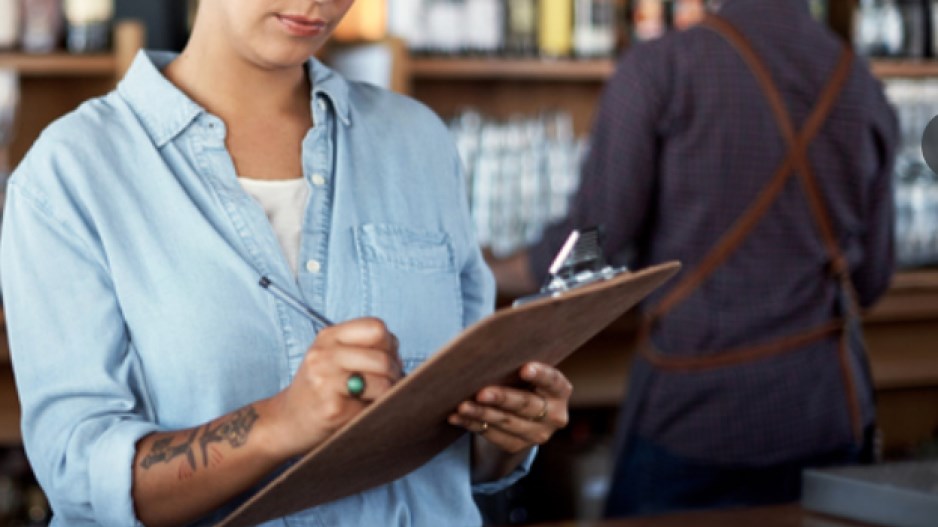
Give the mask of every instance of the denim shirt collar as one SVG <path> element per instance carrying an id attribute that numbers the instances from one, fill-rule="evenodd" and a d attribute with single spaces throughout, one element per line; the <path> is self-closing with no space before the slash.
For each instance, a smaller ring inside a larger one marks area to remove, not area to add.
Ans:
<path id="1" fill-rule="evenodd" d="M 158 148 L 162 147 L 182 132 L 200 115 L 207 112 L 164 76 L 162 70 L 177 57 L 177 53 L 141 50 L 136 56 L 127 73 L 117 87 L 117 92 L 130 106 Z M 343 77 L 314 58 L 309 58 L 307 70 L 312 87 L 311 102 L 322 96 L 330 101 L 340 121 L 347 126 L 351 125 L 349 105 L 349 86 Z"/>

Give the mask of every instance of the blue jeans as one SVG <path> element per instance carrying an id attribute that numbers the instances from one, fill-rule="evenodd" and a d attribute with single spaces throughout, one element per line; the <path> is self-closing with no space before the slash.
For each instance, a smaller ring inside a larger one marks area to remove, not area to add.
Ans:
<path id="1" fill-rule="evenodd" d="M 872 462 L 873 456 L 873 427 L 868 427 L 863 445 L 846 447 L 832 452 L 782 464 L 764 467 L 729 467 L 692 461 L 673 454 L 649 440 L 631 435 L 625 450 L 618 460 L 607 500 L 605 513 L 607 517 L 638 516 L 699 509 L 712 509 L 764 505 L 797 501 L 801 494 L 801 473 L 804 468 Z"/>

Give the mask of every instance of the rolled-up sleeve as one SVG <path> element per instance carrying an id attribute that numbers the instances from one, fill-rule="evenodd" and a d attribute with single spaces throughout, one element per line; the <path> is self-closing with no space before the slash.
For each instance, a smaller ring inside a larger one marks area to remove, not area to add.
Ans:
<path id="1" fill-rule="evenodd" d="M 15 377 L 21 402 L 24 443 L 30 462 L 50 501 L 57 521 L 67 525 L 137 525 L 131 496 L 133 455 L 137 441 L 157 428 L 146 420 L 145 391 L 115 291 L 108 275 L 105 253 L 96 240 L 92 221 L 82 215 L 80 206 L 62 199 L 66 194 L 55 184 L 50 185 L 54 200 L 43 190 L 50 181 L 26 160 L 11 180 L 5 208 L 0 253 L 3 298 Z"/>
<path id="2" fill-rule="evenodd" d="M 528 474 L 538 452 L 538 448 L 534 447 L 530 452 L 524 461 L 513 471 L 505 477 L 499 480 L 492 482 L 484 482 L 473 484 L 473 492 L 476 494 L 493 494 L 509 487 Z"/>

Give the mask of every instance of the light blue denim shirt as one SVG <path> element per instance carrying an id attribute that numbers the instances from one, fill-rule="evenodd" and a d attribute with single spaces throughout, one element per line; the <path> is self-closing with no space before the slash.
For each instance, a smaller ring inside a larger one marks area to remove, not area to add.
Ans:
<path id="1" fill-rule="evenodd" d="M 398 337 L 407 369 L 412 369 L 462 329 L 493 309 L 494 283 L 474 240 L 457 153 L 445 127 L 431 111 L 413 100 L 368 85 L 349 82 L 315 60 L 310 61 L 314 125 L 302 143 L 302 164 L 311 192 L 304 219 L 298 277 L 293 276 L 263 209 L 241 189 L 227 148 L 225 124 L 192 101 L 160 74 L 174 55 L 142 52 L 115 92 L 88 102 L 46 129 L 10 181 L 2 234 L 2 287 L 15 373 L 23 409 L 23 435 L 30 461 L 54 508 L 54 525 L 135 525 L 131 486 L 135 443 L 148 433 L 195 426 L 286 388 L 316 333 L 311 323 L 257 285 L 264 274 L 333 320 L 379 316 Z M 422 468 L 390 484 L 277 521 L 271 525 L 419 525 L 478 525 L 482 521 L 471 494 L 505 488 L 531 463 L 506 480 L 473 488 L 469 481 L 469 436 L 465 436 Z"/>

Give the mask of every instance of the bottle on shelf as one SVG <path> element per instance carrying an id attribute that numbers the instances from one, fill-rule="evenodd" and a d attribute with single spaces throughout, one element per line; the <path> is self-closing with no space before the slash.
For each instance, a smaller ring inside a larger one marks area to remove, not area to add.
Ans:
<path id="1" fill-rule="evenodd" d="M 930 41 L 931 49 L 929 49 L 927 55 L 934 58 L 938 58 L 938 0 L 929 0 L 928 8 L 926 11 L 930 17 L 929 23 L 927 26 L 930 30 Z"/>
<path id="2" fill-rule="evenodd" d="M 103 52 L 109 48 L 112 21 L 114 13 L 114 0 L 65 0 L 63 5 L 67 26 L 66 48 L 73 53 L 86 53 Z"/>
<path id="3" fill-rule="evenodd" d="M 906 28 L 903 22 L 902 13 L 896 0 L 883 0 L 883 4 L 880 13 L 882 17 L 881 28 L 882 36 L 883 54 L 890 56 L 897 56 L 901 55 L 905 40 Z"/>
<path id="4" fill-rule="evenodd" d="M 903 42 L 900 53 L 902 56 L 912 58 L 921 58 L 925 56 L 926 52 L 926 44 L 925 40 L 926 26 L 926 13 L 925 4 L 920 0 L 901 0 L 898 6 L 901 14 L 904 35 Z"/>
<path id="5" fill-rule="evenodd" d="M 8 50 L 13 48 L 19 43 L 19 37 L 21 21 L 21 7 L 20 0 L 0 0 L 0 50 Z"/>
<path id="6" fill-rule="evenodd" d="M 539 0 L 538 9 L 538 34 L 539 50 L 542 55 L 548 57 L 566 57 L 572 54 L 573 36 L 573 0 Z"/>
<path id="7" fill-rule="evenodd" d="M 615 17 L 616 8 L 614 0 L 575 0 L 574 8 L 574 21 L 573 46 L 575 54 L 580 57 L 607 57 L 613 55 L 615 51 L 616 30 Z"/>
<path id="8" fill-rule="evenodd" d="M 2 218 L 2 212 L 5 199 L 6 183 L 12 169 L 10 158 L 9 147 L 13 140 L 14 126 L 20 96 L 19 85 L 19 75 L 13 70 L 0 68 L 0 218 Z"/>
<path id="9" fill-rule="evenodd" d="M 854 46 L 862 54 L 870 56 L 892 57 L 901 55 L 905 38 L 905 28 L 901 11 L 895 0 L 861 0 L 859 5 L 854 14 Z"/>
<path id="10" fill-rule="evenodd" d="M 456 55 L 464 52 L 463 18 L 466 0 L 427 0 L 424 4 L 426 12 L 425 40 L 422 42 L 424 50 L 433 53 Z"/>
<path id="11" fill-rule="evenodd" d="M 624 42 L 620 33 L 625 25 L 619 23 L 624 5 L 623 0 L 388 0 L 388 32 L 404 40 L 409 50 L 418 53 L 453 55 L 475 54 L 514 57 L 536 56 L 561 58 L 572 57 L 612 57 Z"/>
<path id="12" fill-rule="evenodd" d="M 464 6 L 464 27 L 468 28 L 465 33 L 463 46 L 466 51 L 476 54 L 490 55 L 498 53 L 504 46 L 504 32 L 505 6 L 503 0 L 468 0 Z"/>
<path id="13" fill-rule="evenodd" d="M 424 0 L 388 0 L 388 33 L 402 40 L 410 50 L 420 50 L 425 48 L 425 39 L 427 11 Z"/>
<path id="14" fill-rule="evenodd" d="M 49 53 L 58 47 L 61 36 L 63 23 L 62 4 L 61 0 L 30 0 L 23 3 L 23 12 L 22 17 L 23 23 L 21 40 L 23 50 L 30 53 Z"/>
<path id="15" fill-rule="evenodd" d="M 538 45 L 537 36 L 538 17 L 537 12 L 537 0 L 505 0 L 506 13 L 505 54 L 513 56 L 527 56 L 536 54 Z"/>

